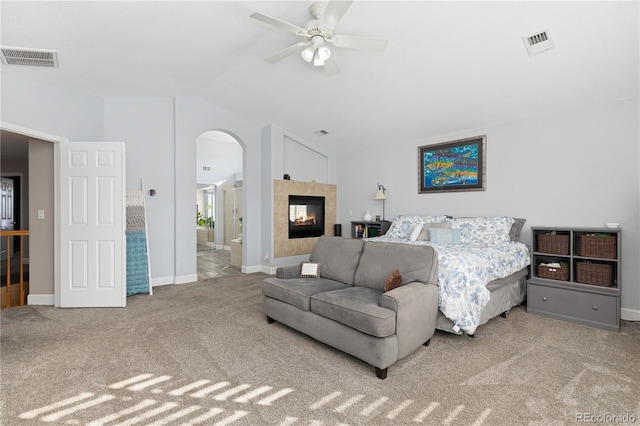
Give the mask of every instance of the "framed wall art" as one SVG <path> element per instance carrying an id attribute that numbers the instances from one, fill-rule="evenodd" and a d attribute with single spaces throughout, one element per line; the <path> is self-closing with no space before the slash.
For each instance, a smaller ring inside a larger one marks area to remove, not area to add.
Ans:
<path id="1" fill-rule="evenodd" d="M 486 135 L 418 147 L 419 176 L 418 193 L 424 193 L 451 192 L 456 191 L 485 191 L 485 173 Z"/>

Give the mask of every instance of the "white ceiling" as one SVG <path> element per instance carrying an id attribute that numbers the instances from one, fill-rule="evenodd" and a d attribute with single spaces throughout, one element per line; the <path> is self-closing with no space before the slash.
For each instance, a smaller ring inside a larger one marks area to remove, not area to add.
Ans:
<path id="1" fill-rule="evenodd" d="M 494 125 L 583 105 L 639 96 L 639 10 L 637 1 L 563 2 L 549 1 L 447 2 L 421 1 L 355 1 L 333 33 L 389 39 L 387 52 L 376 54 L 333 47 L 333 55 L 342 73 L 329 77 L 305 62 L 296 54 L 274 65 L 263 59 L 301 39 L 248 17 L 256 11 L 302 26 L 310 19 L 307 1 L 216 1 L 200 2 L 178 1 L 105 2 L 91 1 L 1 1 L 1 42 L 2 46 L 50 49 L 58 50 L 59 69 L 2 65 L 2 73 L 17 73 L 52 85 L 67 87 L 103 97 L 198 95 L 221 107 L 241 115 L 261 126 L 273 124 L 330 151 L 342 152 L 395 141 L 417 140 L 462 130 Z M 556 49 L 530 58 L 520 38 L 548 28 Z M 326 129 L 330 134 L 320 138 L 312 132 Z"/>

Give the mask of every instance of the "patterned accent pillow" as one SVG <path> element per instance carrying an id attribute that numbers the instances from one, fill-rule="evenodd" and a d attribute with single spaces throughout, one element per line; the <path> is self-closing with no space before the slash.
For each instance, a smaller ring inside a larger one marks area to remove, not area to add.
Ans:
<path id="1" fill-rule="evenodd" d="M 410 228 L 416 224 L 420 224 L 440 222 L 444 222 L 447 217 L 443 215 L 439 216 L 407 215 L 400 215 L 395 217 L 389 229 L 385 235 L 387 236 L 399 238 L 404 238 L 408 239 L 410 235 Z"/>
<path id="2" fill-rule="evenodd" d="M 384 292 L 386 292 L 394 289 L 402 285 L 402 278 L 400 274 L 398 269 L 395 269 L 389 276 L 386 281 L 384 288 Z"/>
<path id="3" fill-rule="evenodd" d="M 451 223 L 428 223 L 423 226 L 423 228 L 418 237 L 418 240 L 425 241 L 430 241 L 430 231 L 428 231 L 432 228 L 446 228 L 450 229 L 451 227 Z"/>
<path id="4" fill-rule="evenodd" d="M 460 244 L 460 229 L 446 228 L 429 228 L 430 241 L 436 244 Z"/>
<path id="5" fill-rule="evenodd" d="M 476 218 L 454 218 L 452 222 L 452 228 L 456 229 L 460 229 L 460 239 L 461 243 L 470 243 L 493 244 L 504 243 L 510 241 L 510 231 L 514 222 L 513 218 L 505 216 L 498 217 Z"/>
<path id="6" fill-rule="evenodd" d="M 303 278 L 320 278 L 320 270 L 321 264 L 319 263 L 307 262 L 303 262 L 301 266 L 301 270 L 300 277 Z"/>

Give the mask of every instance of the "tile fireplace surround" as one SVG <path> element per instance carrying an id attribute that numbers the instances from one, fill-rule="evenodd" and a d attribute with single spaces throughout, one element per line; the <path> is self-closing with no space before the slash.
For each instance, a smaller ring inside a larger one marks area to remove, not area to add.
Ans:
<path id="1" fill-rule="evenodd" d="M 288 235 L 289 205 L 289 195 L 316 196 L 320 196 L 325 197 L 325 235 L 333 236 L 333 229 L 336 222 L 336 185 L 311 182 L 299 182 L 288 180 L 274 180 L 274 258 L 291 256 L 309 254 L 317 241 L 319 237 L 289 239 Z"/>

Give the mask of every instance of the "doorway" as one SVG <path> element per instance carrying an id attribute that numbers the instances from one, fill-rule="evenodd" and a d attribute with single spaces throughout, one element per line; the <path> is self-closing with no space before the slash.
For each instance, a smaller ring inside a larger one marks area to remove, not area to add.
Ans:
<path id="1" fill-rule="evenodd" d="M 15 220 L 16 216 L 15 207 L 16 209 L 16 201 L 14 183 L 13 179 L 6 177 L 2 177 L 0 181 L 0 193 L 1 231 L 12 231 L 20 228 Z M 3 262 L 13 257 L 14 245 L 15 242 L 13 237 L 0 237 L 0 260 Z M 11 238 L 11 241 L 7 250 L 7 238 Z"/>
<path id="2" fill-rule="evenodd" d="M 196 163 L 197 170 L 196 191 L 197 259 L 198 275 L 208 277 L 226 275 L 230 266 L 229 255 L 231 248 L 231 240 L 238 238 L 241 233 L 242 201 L 243 147 L 235 137 L 224 131 L 207 131 L 197 138 Z"/>
<path id="3" fill-rule="evenodd" d="M 0 122 L 1 142 L 0 148 L 1 170 L 3 177 L 20 176 L 20 190 L 16 189 L 14 179 L 14 188 L 16 198 L 20 198 L 20 212 L 15 215 L 19 221 L 21 230 L 29 230 L 29 236 L 24 238 L 24 263 L 29 266 L 28 276 L 29 286 L 27 304 L 34 305 L 55 305 L 55 296 L 58 279 L 55 270 L 55 264 L 58 259 L 55 250 L 55 227 L 56 207 L 55 198 L 57 190 L 54 184 L 55 179 L 54 160 L 54 145 L 68 140 L 65 138 L 6 122 Z M 38 200 L 38 211 L 30 209 L 29 200 Z"/>

